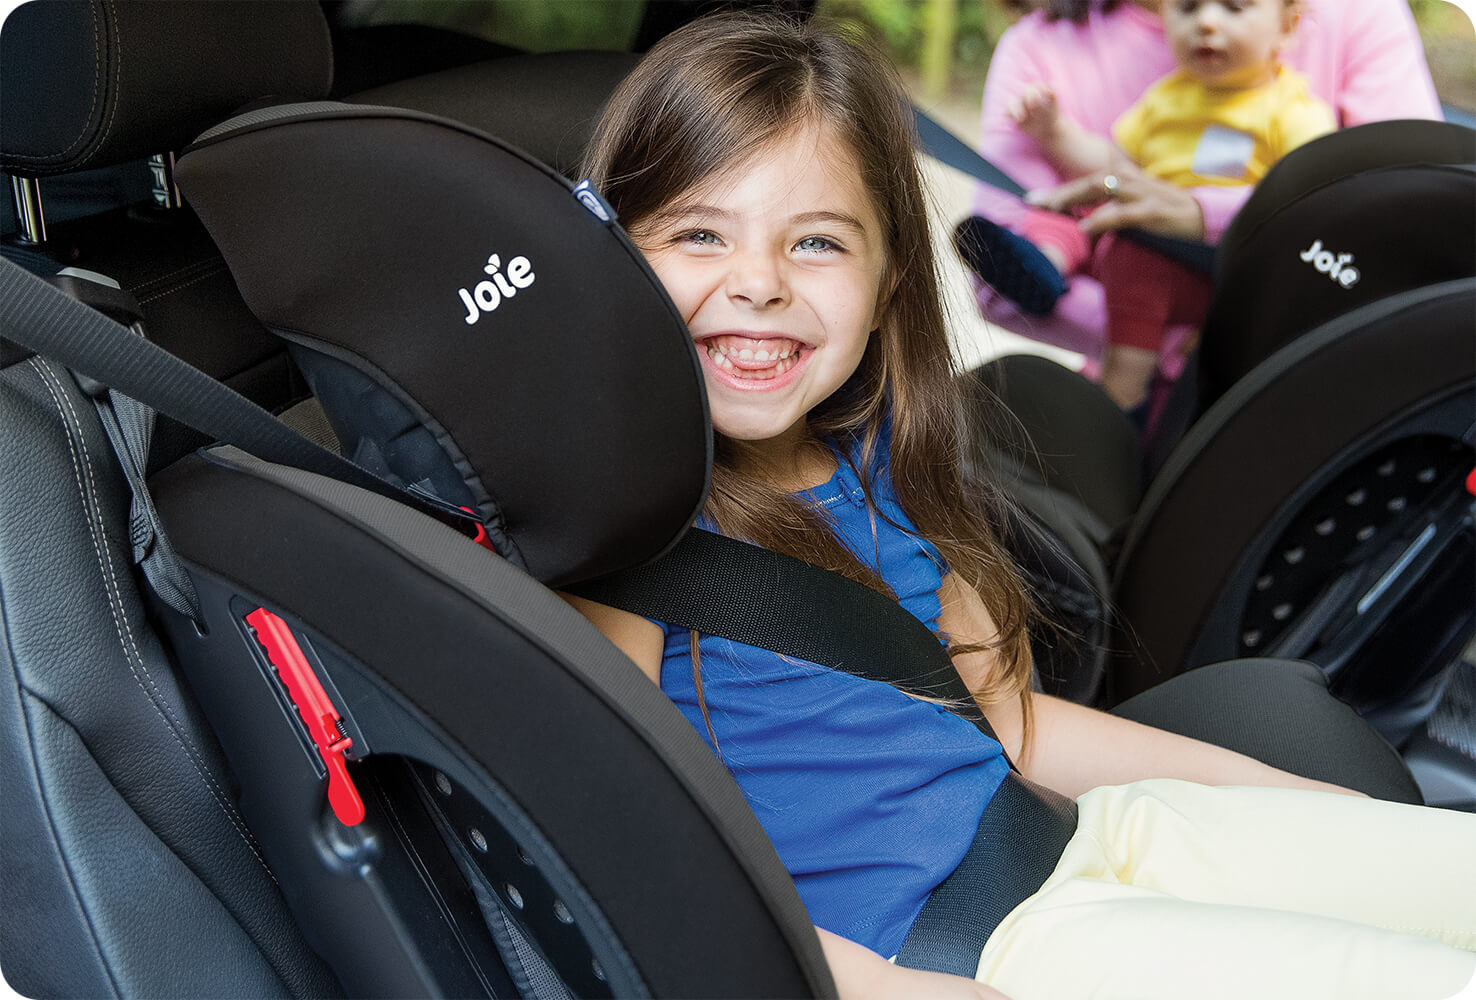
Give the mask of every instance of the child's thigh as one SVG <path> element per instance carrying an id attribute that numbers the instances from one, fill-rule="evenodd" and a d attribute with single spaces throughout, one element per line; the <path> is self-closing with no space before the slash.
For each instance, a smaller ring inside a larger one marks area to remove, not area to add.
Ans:
<path id="1" fill-rule="evenodd" d="M 1160 892 L 1089 878 L 1058 881 L 1018 908 L 991 937 L 982 954 L 977 978 L 1017 1000 L 1087 997 L 1101 998 L 1239 1000 L 1250 997 L 1292 1000 L 1382 1000 L 1443 1000 L 1456 994 L 1476 973 L 1476 955 L 1429 939 L 1316 915 L 1186 901 Z"/>
<path id="2" fill-rule="evenodd" d="M 1245 906 L 1326 916 L 1438 939 L 1465 950 L 1476 948 L 1476 815 L 1334 794 L 1263 788 L 1213 788 L 1180 781 L 1157 780 L 1092 791 L 1079 800 L 1079 837 L 1070 844 L 1053 879 L 1085 876 L 1126 883 L 1189 901 Z"/>

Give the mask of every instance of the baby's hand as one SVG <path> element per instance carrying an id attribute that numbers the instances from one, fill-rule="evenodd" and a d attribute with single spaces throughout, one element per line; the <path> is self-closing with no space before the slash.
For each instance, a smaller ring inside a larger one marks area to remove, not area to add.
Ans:
<path id="1" fill-rule="evenodd" d="M 1035 84 L 1027 88 L 1012 101 L 1007 112 L 1018 124 L 1022 132 L 1039 141 L 1044 141 L 1054 132 L 1058 121 L 1058 105 L 1056 95 L 1050 87 L 1042 84 Z"/>

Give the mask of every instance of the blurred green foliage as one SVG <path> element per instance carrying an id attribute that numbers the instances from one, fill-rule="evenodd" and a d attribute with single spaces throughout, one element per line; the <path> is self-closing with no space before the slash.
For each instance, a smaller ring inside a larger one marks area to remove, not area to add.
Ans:
<path id="1" fill-rule="evenodd" d="M 352 0 L 347 0 L 347 20 L 361 24 L 406 21 L 437 24 L 531 51 L 577 48 L 629 50 L 637 31 L 646 0 Z M 996 40 L 1014 19 L 997 0 L 817 0 L 819 13 L 879 38 L 904 71 L 916 71 L 931 53 L 930 77 L 947 80 L 955 95 L 974 94 L 981 88 Z M 1443 0 L 1408 0 L 1418 23 L 1441 94 L 1469 107 L 1476 98 L 1476 46 L 1471 45 L 1472 27 L 1462 10 Z M 942 2 L 951 5 L 955 16 L 939 20 L 930 8 Z M 952 40 L 927 37 L 931 25 L 943 23 Z"/>
<path id="2" fill-rule="evenodd" d="M 926 46 L 926 34 L 929 26 L 928 9 L 930 0 L 819 0 L 818 10 L 825 15 L 858 25 L 880 39 L 903 69 L 917 69 Z M 982 82 L 996 39 L 1017 17 L 1006 12 L 998 0 L 958 0 L 956 32 L 952 48 L 954 91 L 967 94 Z M 1476 51 L 1466 45 L 1472 35 L 1472 25 L 1462 10 L 1446 0 L 1408 0 L 1428 51 L 1459 45 L 1457 60 L 1465 60 L 1471 76 L 1476 76 Z M 1437 85 L 1443 74 L 1437 71 Z"/>
<path id="3" fill-rule="evenodd" d="M 469 33 L 527 51 L 544 51 L 572 49 L 630 50 L 645 6 L 644 0 L 486 0 L 352 0 L 346 19 L 359 24 L 382 24 L 408 22 L 437 25 Z"/>

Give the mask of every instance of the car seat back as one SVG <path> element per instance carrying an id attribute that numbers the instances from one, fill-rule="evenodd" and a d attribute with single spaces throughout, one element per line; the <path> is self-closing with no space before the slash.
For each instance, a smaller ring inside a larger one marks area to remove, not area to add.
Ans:
<path id="1" fill-rule="evenodd" d="M 409 798 L 438 804 L 432 815 L 462 867 L 481 872 L 493 924 L 508 919 L 575 992 L 777 995 L 828 991 L 828 975 L 794 888 L 736 788 L 678 712 L 587 623 L 537 582 L 568 584 L 658 556 L 688 527 L 705 496 L 711 437 L 693 343 L 652 273 L 596 198 L 515 151 L 460 124 L 405 110 L 314 104 L 251 112 L 209 131 L 180 157 L 180 182 L 221 245 L 252 308 L 288 339 L 347 448 L 420 496 L 471 509 L 498 556 L 413 509 L 224 451 L 165 470 L 152 484 L 161 513 L 206 605 L 205 641 L 173 616 L 171 634 L 243 783 L 243 806 L 293 886 L 298 919 L 310 928 L 346 904 L 376 930 L 355 941 L 327 932 L 312 938 L 352 991 L 371 967 L 400 977 L 437 964 L 407 915 L 437 892 L 396 878 L 387 851 L 345 883 L 314 847 L 316 829 L 347 825 L 323 814 L 322 782 L 377 783 L 386 757 L 413 760 L 422 792 L 406 795 L 402 781 L 365 796 L 370 829 L 401 823 L 375 803 Z M 278 710 L 245 622 L 261 606 L 288 621 L 341 719 L 354 764 L 314 766 Z M 223 539 L 208 512 L 230 497 L 257 513 Z M 475 836 L 441 807 L 441 779 L 476 810 Z M 476 948 L 442 956 L 450 983 L 477 979 Z M 397 241 L 405 231 L 421 235 L 424 251 L 408 261 Z M 473 943 L 490 932 L 470 925 L 450 937 Z M 291 772 L 297 795 L 276 792 Z"/>
<path id="2" fill-rule="evenodd" d="M 186 992 L 272 996 L 333 996 L 342 989 L 326 965 L 307 947 L 235 801 L 235 784 L 213 734 L 150 621 L 135 581 L 127 490 L 90 398 L 61 366 L 0 341 L 0 495 L 0 709 L 5 717 L 0 755 L 1 852 L 0 964 L 10 985 L 26 995 L 175 995 Z M 70 176 L 181 147 L 200 127 L 248 101 L 276 91 L 312 96 L 327 85 L 330 63 L 323 20 L 315 5 L 86 3 L 62 0 L 13 10 L 0 31 L 0 87 L 6 98 L 0 125 L 0 169 L 26 181 Z M 135 206 L 52 226 L 47 244 L 5 244 L 4 255 L 44 274 L 68 263 L 110 273 L 137 297 L 151 329 L 175 350 L 263 401 L 284 401 L 292 390 L 284 352 L 242 305 L 219 256 L 188 213 Z M 155 438 L 159 453 L 177 455 L 189 445 L 168 429 Z"/>
<path id="3" fill-rule="evenodd" d="M 1429 685 L 1438 684 L 1473 633 L 1472 509 L 1468 477 L 1476 463 L 1476 358 L 1472 352 L 1476 280 L 1469 277 L 1393 295 L 1337 317 L 1281 348 L 1244 377 L 1195 424 L 1151 485 L 1125 540 L 1114 583 L 1116 598 L 1131 635 L 1112 675 L 1123 698 L 1184 670 L 1217 660 L 1255 654 L 1310 659 L 1331 673 L 1335 692 L 1365 711 L 1428 708 Z M 1385 731 L 1396 743 L 1413 720 L 1402 718 Z"/>

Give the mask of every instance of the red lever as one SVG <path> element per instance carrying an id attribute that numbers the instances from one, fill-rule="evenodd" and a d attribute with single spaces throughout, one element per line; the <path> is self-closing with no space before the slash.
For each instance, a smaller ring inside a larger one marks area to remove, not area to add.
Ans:
<path id="1" fill-rule="evenodd" d="M 476 523 L 476 534 L 470 538 L 475 543 L 496 554 L 497 550 L 483 524 L 479 519 Z M 463 505 L 459 508 L 476 518 L 476 512 L 471 508 Z"/>
<path id="2" fill-rule="evenodd" d="M 365 806 L 348 772 L 344 754 L 352 745 L 352 740 L 341 731 L 341 717 L 329 699 L 287 624 L 278 616 L 260 607 L 246 616 L 245 620 L 253 628 L 271 663 L 275 666 L 311 736 L 327 769 L 328 799 L 336 817 L 347 826 L 358 825 L 365 817 Z"/>

